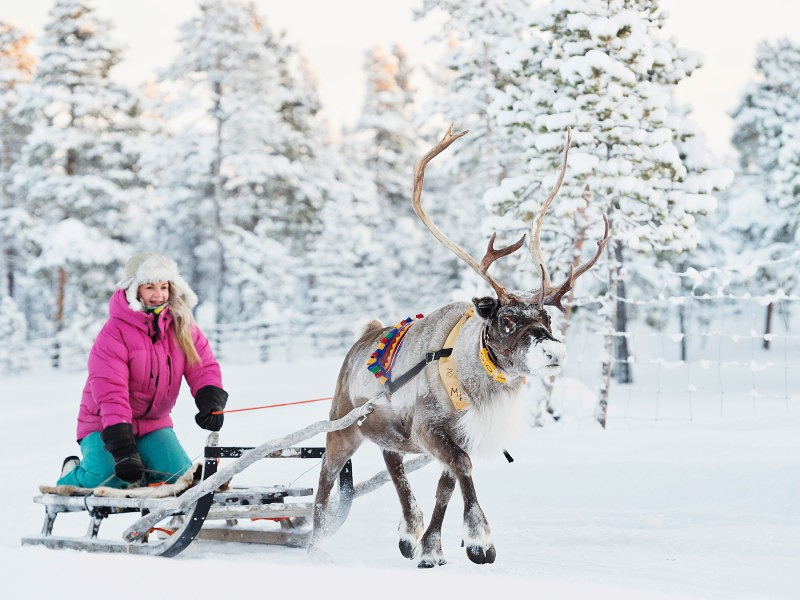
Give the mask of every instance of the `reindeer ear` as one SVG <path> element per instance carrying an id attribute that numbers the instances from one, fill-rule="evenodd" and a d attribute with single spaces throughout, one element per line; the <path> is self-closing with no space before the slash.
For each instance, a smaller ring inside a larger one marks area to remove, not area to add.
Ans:
<path id="1" fill-rule="evenodd" d="M 491 297 L 482 297 L 480 298 L 473 298 L 472 300 L 477 310 L 479 316 L 484 319 L 490 319 L 495 313 L 498 308 L 498 299 Z"/>

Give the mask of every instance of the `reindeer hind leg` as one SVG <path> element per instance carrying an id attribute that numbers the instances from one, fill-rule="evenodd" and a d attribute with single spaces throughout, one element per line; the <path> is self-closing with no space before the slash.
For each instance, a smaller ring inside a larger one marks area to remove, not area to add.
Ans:
<path id="1" fill-rule="evenodd" d="M 332 488 L 343 467 L 360 445 L 363 439 L 353 425 L 346 429 L 337 431 L 329 432 L 326 437 L 326 451 L 322 462 L 317 490 L 315 497 L 313 515 L 313 530 L 309 546 L 314 547 L 322 538 L 331 533 L 340 526 L 342 522 L 331 522 L 328 505 Z M 343 521 L 342 517 L 336 521 Z"/>
<path id="2" fill-rule="evenodd" d="M 424 526 L 424 519 L 422 511 L 420 510 L 405 473 L 402 454 L 389 450 L 383 450 L 383 456 L 390 476 L 393 482 L 400 501 L 402 513 L 402 520 L 399 526 L 399 548 L 402 555 L 409 559 L 413 559 L 418 542 L 422 534 Z"/>

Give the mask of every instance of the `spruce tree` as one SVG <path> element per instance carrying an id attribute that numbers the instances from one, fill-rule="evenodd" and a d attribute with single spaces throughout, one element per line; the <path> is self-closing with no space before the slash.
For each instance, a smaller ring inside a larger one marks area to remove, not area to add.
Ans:
<path id="1" fill-rule="evenodd" d="M 380 248 L 371 258 L 381 272 L 383 284 L 389 286 L 379 294 L 385 301 L 381 309 L 390 321 L 410 311 L 419 312 L 427 304 L 441 301 L 441 296 L 430 283 L 431 268 L 430 257 L 433 241 L 412 210 L 413 164 L 424 151 L 414 120 L 414 90 L 411 83 L 412 70 L 403 49 L 395 44 L 390 51 L 377 45 L 366 52 L 365 69 L 367 83 L 364 103 L 355 127 L 345 138 L 342 149 L 352 169 L 357 165 L 371 184 L 370 188 L 375 195 L 374 203 L 377 210 L 373 235 Z M 362 196 L 368 189 L 358 191 Z"/>
<path id="2" fill-rule="evenodd" d="M 708 168 L 708 160 L 692 160 L 691 131 L 683 126 L 684 112 L 676 107 L 672 94 L 675 85 L 701 65 L 699 56 L 681 49 L 660 33 L 664 18 L 656 1 L 610 0 L 563 1 L 547 3 L 532 15 L 532 34 L 521 44 L 507 46 L 503 64 L 515 84 L 494 108 L 511 136 L 527 149 L 527 170 L 504 197 L 496 198 L 496 210 L 506 217 L 528 222 L 539 208 L 528 192 L 548 189 L 562 152 L 565 128 L 571 127 L 575 135 L 568 176 L 555 207 L 553 222 L 571 224 L 578 209 L 585 210 L 589 223 L 599 222 L 602 213 L 611 220 L 612 239 L 608 244 L 606 302 L 609 340 L 614 338 L 618 380 L 631 381 L 626 333 L 625 285 L 634 285 L 634 257 L 650 261 L 693 249 L 700 240 L 696 217 L 713 210 L 716 201 L 711 194 L 726 185 L 727 174 Z M 550 256 L 571 256 L 572 248 L 583 243 L 572 225 L 549 234 Z M 607 382 L 602 387 L 598 419 L 604 423 Z M 603 366 L 604 380 L 609 377 L 612 361 L 609 356 Z M 572 260 L 560 263 L 562 276 Z M 592 203 L 585 207 L 584 196 L 591 193 Z M 589 240 L 600 236 L 590 229 Z"/>
<path id="3" fill-rule="evenodd" d="M 800 128 L 797 124 L 800 116 L 800 46 L 784 38 L 771 43 L 764 41 L 757 48 L 755 64 L 756 80 L 748 84 L 737 107 L 733 110 L 734 130 L 731 142 L 739 154 L 737 180 L 742 183 L 730 192 L 730 202 L 737 207 L 723 225 L 739 242 L 738 251 L 747 263 L 763 265 L 749 276 L 748 287 L 755 283 L 762 293 L 776 295 L 793 293 L 797 290 L 799 262 L 796 258 L 800 221 Z M 771 331 L 774 302 L 769 302 L 766 308 L 765 335 Z"/>
<path id="4" fill-rule="evenodd" d="M 135 129 L 140 105 L 134 95 L 111 79 L 110 73 L 121 57 L 121 49 L 111 36 L 111 24 L 98 16 L 90 0 L 57 0 L 49 13 L 49 19 L 39 43 L 41 50 L 36 74 L 16 109 L 20 122 L 31 129 L 13 169 L 14 183 L 11 189 L 31 218 L 32 256 L 26 258 L 29 274 L 36 279 L 26 293 L 33 309 L 32 328 L 35 334 L 56 334 L 60 346 L 71 349 L 66 355 L 80 362 L 105 312 L 101 307 L 106 302 L 119 266 L 127 253 L 123 241 L 138 234 L 128 229 L 127 209 L 137 186 L 134 171 L 136 155 L 126 143 Z"/>
<path id="5" fill-rule="evenodd" d="M 23 265 L 19 264 L 19 259 L 24 253 L 28 220 L 27 215 L 11 192 L 11 168 L 18 159 L 23 141 L 29 130 L 14 114 L 20 101 L 20 90 L 30 80 L 33 71 L 34 59 L 27 49 L 32 38 L 8 21 L 0 19 L 0 298 L 7 296 L 12 297 L 16 295 L 16 281 L 23 272 Z"/>
<path id="6" fill-rule="evenodd" d="M 394 317 L 385 314 L 393 308 L 395 283 L 383 268 L 386 249 L 381 236 L 390 226 L 382 225 L 375 187 L 359 163 L 342 161 L 337 168 L 337 183 L 328 190 L 328 198 L 322 212 L 323 228 L 308 259 L 314 274 L 313 284 L 310 288 L 311 323 L 309 328 L 315 341 L 315 348 L 319 351 L 346 349 L 353 342 L 354 328 L 362 318 L 378 317 L 385 321 Z"/>
<path id="7" fill-rule="evenodd" d="M 522 158 L 519 148 L 511 143 L 489 107 L 512 81 L 497 61 L 502 57 L 501 50 L 509 40 L 520 40 L 525 34 L 524 16 L 528 11 L 528 0 L 425 0 L 418 15 L 446 15 L 437 40 L 447 47 L 441 61 L 447 71 L 441 73 L 434 99 L 420 109 L 427 123 L 425 148 L 432 146 L 452 122 L 457 130 L 469 130 L 469 134 L 452 147 L 431 166 L 424 198 L 428 211 L 452 239 L 479 259 L 483 254 L 494 223 L 487 220 L 486 195 L 516 170 Z M 465 295 L 485 294 L 485 287 L 477 276 L 439 249 L 433 254 L 446 270 L 459 274 L 443 285 L 450 289 L 462 285 Z M 514 257 L 495 264 L 498 277 L 513 286 L 518 284 L 510 279 L 510 267 L 516 261 Z M 503 232 L 499 232 L 499 243 L 508 243 Z"/>
<path id="8" fill-rule="evenodd" d="M 298 310 L 304 303 L 309 277 L 300 258 L 307 251 L 320 228 L 318 214 L 325 197 L 326 182 L 313 175 L 318 154 L 325 155 L 317 117 L 320 103 L 296 51 L 285 43 L 282 33 L 273 31 L 251 3 L 204 0 L 199 3 L 200 14 L 182 25 L 179 41 L 182 50 L 160 83 L 173 100 L 160 110 L 173 129 L 165 143 L 174 152 L 155 154 L 154 161 L 166 167 L 158 176 L 157 195 L 162 198 L 158 226 L 162 232 L 174 231 L 177 235 L 160 236 L 193 276 L 202 301 L 216 323 L 263 317 L 287 297 L 294 298 Z M 243 247 L 263 250 L 245 255 L 232 249 Z"/>

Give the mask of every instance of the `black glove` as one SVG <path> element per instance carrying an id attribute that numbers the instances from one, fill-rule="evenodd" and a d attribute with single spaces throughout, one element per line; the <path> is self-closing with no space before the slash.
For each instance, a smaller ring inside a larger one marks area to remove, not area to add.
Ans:
<path id="1" fill-rule="evenodd" d="M 224 418 L 224 414 L 211 414 L 212 412 L 221 411 L 225 408 L 228 396 L 227 392 L 220 388 L 212 385 L 201 388 L 196 394 L 195 401 L 199 410 L 194 419 L 201 428 L 211 431 L 219 431 L 223 424 Z"/>
<path id="2" fill-rule="evenodd" d="M 114 467 L 116 476 L 129 483 L 138 482 L 142 477 L 145 470 L 136 446 L 131 423 L 119 423 L 103 429 L 100 434 L 105 447 L 113 456 L 115 463 Z"/>

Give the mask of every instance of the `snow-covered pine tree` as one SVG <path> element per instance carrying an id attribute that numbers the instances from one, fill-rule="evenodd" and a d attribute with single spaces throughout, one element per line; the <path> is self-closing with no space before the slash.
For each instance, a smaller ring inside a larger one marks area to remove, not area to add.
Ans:
<path id="1" fill-rule="evenodd" d="M 15 297 L 16 281 L 23 269 L 18 260 L 24 246 L 27 219 L 26 214 L 12 195 L 10 190 L 11 178 L 11 168 L 19 156 L 21 147 L 28 130 L 16 117 L 15 112 L 20 100 L 20 88 L 30 80 L 33 71 L 34 59 L 27 49 L 32 37 L 7 21 L 0 18 L 0 297 Z"/>
<path id="2" fill-rule="evenodd" d="M 511 82 L 508 72 L 501 70 L 497 62 L 502 56 L 500 50 L 506 40 L 521 40 L 527 30 L 522 16 L 528 12 L 529 0 L 424 0 L 418 17 L 445 15 L 437 40 L 447 46 L 441 62 L 448 68 L 431 101 L 421 108 L 421 118 L 427 122 L 425 148 L 432 147 L 452 121 L 456 130 L 468 129 L 470 133 L 431 164 L 423 200 L 434 221 L 440 224 L 450 238 L 479 258 L 483 255 L 494 223 L 488 222 L 485 195 L 518 169 L 522 159 L 521 151 L 504 132 L 489 107 Z M 476 275 L 438 246 L 431 258 L 457 277 L 443 285 L 447 290 L 463 284 L 462 294 L 470 295 L 486 293 L 485 286 Z M 497 277 L 513 286 L 519 285 L 508 275 L 517 257 L 509 257 L 493 266 Z M 502 232 L 498 232 L 500 245 L 508 242 Z"/>
<path id="3" fill-rule="evenodd" d="M 166 250 L 186 268 L 201 299 L 201 314 L 209 314 L 215 325 L 230 319 L 231 313 L 221 308 L 227 304 L 225 296 L 229 281 L 225 239 L 228 226 L 240 222 L 253 230 L 258 220 L 246 198 L 238 204 L 228 191 L 229 180 L 239 178 L 245 188 L 258 186 L 249 177 L 265 168 L 251 169 L 248 160 L 259 161 L 258 154 L 268 155 L 263 139 L 267 130 L 277 119 L 277 107 L 265 98 L 263 104 L 257 102 L 262 78 L 274 79 L 275 62 L 270 60 L 261 32 L 263 25 L 253 6 L 240 2 L 206 0 L 198 3 L 199 14 L 181 25 L 179 37 L 180 51 L 164 75 L 163 85 L 170 92 L 171 102 L 165 109 L 166 118 L 175 117 L 175 132 L 168 144 L 177 154 L 167 157 L 157 191 L 163 199 L 158 211 L 158 228 Z"/>
<path id="4" fill-rule="evenodd" d="M 36 253 L 26 261 L 35 280 L 26 290 L 26 313 L 32 316 L 29 325 L 35 335 L 56 334 L 64 356 L 80 365 L 105 312 L 103 307 L 113 286 L 116 268 L 128 253 L 121 241 L 138 234 L 127 229 L 127 208 L 136 183 L 133 167 L 136 159 L 127 146 L 128 135 L 135 129 L 139 106 L 135 95 L 110 79 L 110 72 L 120 59 L 120 48 L 111 36 L 111 24 L 96 13 L 91 0 L 57 0 L 51 8 L 43 36 L 39 39 L 40 55 L 37 70 L 17 109 L 20 121 L 31 129 L 13 169 L 12 191 L 32 218 L 30 233 Z M 92 240 L 93 246 L 80 241 Z"/>
<path id="5" fill-rule="evenodd" d="M 797 290 L 800 257 L 797 253 L 800 218 L 800 83 L 800 46 L 787 39 L 781 39 L 772 43 L 765 41 L 758 46 L 755 59 L 756 80 L 748 84 L 737 107 L 732 112 L 734 127 L 732 142 L 739 155 L 737 179 L 742 184 L 730 193 L 730 202 L 736 206 L 725 224 L 726 229 L 734 233 L 739 241 L 742 263 L 762 265 L 745 282 L 750 289 L 754 283 L 761 294 L 790 294 Z M 774 302 L 769 302 L 766 308 L 765 334 L 770 333 Z"/>
<path id="6" fill-rule="evenodd" d="M 317 215 L 327 183 L 313 176 L 317 150 L 325 144 L 319 132 L 324 129 L 312 121 L 320 105 L 304 73 L 298 73 L 297 53 L 283 42 L 282 34 L 271 31 L 252 3 L 204 0 L 199 3 L 200 14 L 183 24 L 179 39 L 181 51 L 161 82 L 173 101 L 162 109 L 173 130 L 165 144 L 174 151 L 158 155 L 156 165 L 167 159 L 158 187 L 163 216 L 158 219 L 161 239 L 170 252 L 187 267 L 206 307 L 200 311 L 217 323 L 265 317 L 287 297 L 297 298 L 296 293 L 306 285 L 301 258 L 319 228 Z M 256 253 L 228 252 L 242 244 Z M 303 302 L 295 301 L 295 308 L 302 309 Z"/>
<path id="7" fill-rule="evenodd" d="M 311 297 L 318 269 L 313 260 L 305 260 L 315 248 L 323 226 L 322 211 L 329 201 L 335 201 L 340 175 L 339 159 L 331 145 L 327 135 L 329 127 L 322 117 L 317 83 L 301 50 L 285 41 L 285 33 L 277 32 L 267 39 L 267 44 L 277 58 L 279 78 L 278 90 L 282 99 L 280 104 L 281 130 L 275 132 L 275 142 L 283 156 L 290 160 L 291 168 L 271 179 L 270 188 L 267 192 L 269 200 L 263 207 L 265 229 L 264 233 L 282 242 L 297 259 L 291 272 L 298 284 L 293 291 L 295 313 L 308 314 L 311 310 Z"/>
<path id="8" fill-rule="evenodd" d="M 697 177 L 696 164 L 682 156 L 678 146 L 686 132 L 680 125 L 684 112 L 676 109 L 672 95 L 673 87 L 701 64 L 698 55 L 678 49 L 673 39 L 665 39 L 660 32 L 664 18 L 655 0 L 564 0 L 549 3 L 534 13 L 531 23 L 534 34 L 521 44 L 507 44 L 503 67 L 517 83 L 502 103 L 495 105 L 499 118 L 528 150 L 528 180 L 518 180 L 514 191 L 547 188 L 555 175 L 567 126 L 574 129 L 574 142 L 567 179 L 555 208 L 556 222 L 571 223 L 570 215 L 582 204 L 581 197 L 587 186 L 595 198 L 587 210 L 588 222 L 600 222 L 600 214 L 607 214 L 612 224 L 612 239 L 609 243 L 607 300 L 608 336 L 625 341 L 625 324 L 619 322 L 619 297 L 627 293 L 620 285 L 633 282 L 634 254 L 649 261 L 657 256 L 694 249 L 700 237 L 695 216 L 713 210 L 716 201 L 711 194 L 727 183 L 728 173 L 710 170 Z M 531 206 L 524 196 L 518 206 L 515 216 L 524 220 Z M 627 360 L 629 352 L 622 346 L 616 352 L 618 359 Z M 610 357 L 603 369 L 606 382 L 612 365 Z M 601 405 L 607 396 L 608 383 L 601 385 Z M 602 405 L 597 418 L 603 423 L 606 414 Z M 572 247 L 574 236 L 567 230 L 565 238 Z M 622 371 L 619 380 L 627 381 L 631 376 Z M 550 245 L 549 255 L 559 255 Z M 589 239 L 600 236 L 592 230 Z M 569 267 L 569 259 L 559 266 Z"/>
<path id="9" fill-rule="evenodd" d="M 410 196 L 413 162 L 417 157 L 420 146 L 413 124 L 414 97 L 410 82 L 410 70 L 404 49 L 396 45 L 389 52 L 382 46 L 377 45 L 366 52 L 365 69 L 367 82 L 364 102 L 356 125 L 351 133 L 354 142 L 363 152 L 366 167 L 375 186 L 384 210 L 390 211 L 394 215 L 412 215 Z"/>
<path id="10" fill-rule="evenodd" d="M 696 226 L 700 234 L 696 247 L 689 251 L 675 252 L 656 252 L 655 270 L 650 268 L 651 262 L 648 257 L 637 262 L 638 267 L 633 271 L 637 275 L 636 288 L 642 291 L 651 290 L 660 297 L 681 298 L 672 303 L 678 315 L 657 306 L 649 308 L 644 315 L 646 323 L 658 329 L 666 327 L 677 315 L 677 326 L 681 334 L 679 345 L 681 360 L 689 360 L 688 351 L 693 331 L 707 331 L 713 320 L 723 318 L 716 305 L 706 302 L 697 302 L 692 298 L 709 293 L 718 293 L 720 282 L 710 275 L 720 266 L 731 264 L 732 249 L 730 237 L 719 225 L 723 214 L 726 195 L 733 177 L 733 170 L 720 168 L 719 159 L 708 150 L 699 124 L 690 117 L 688 107 L 676 107 L 676 111 L 685 115 L 677 124 L 676 146 L 688 171 L 683 187 L 690 190 L 713 189 L 718 200 L 716 209 L 712 212 L 696 215 Z M 649 271 L 651 275 L 647 281 L 641 275 Z"/>
<path id="11" fill-rule="evenodd" d="M 343 160 L 337 167 L 338 181 L 328 191 L 328 197 L 322 212 L 323 228 L 307 261 L 313 266 L 313 284 L 310 289 L 311 320 L 309 329 L 316 351 L 343 350 L 353 343 L 356 324 L 366 318 L 379 317 L 384 321 L 395 317 L 385 314 L 393 309 L 394 281 L 384 268 L 387 249 L 381 236 L 393 226 L 383 223 L 375 185 L 359 163 Z"/>
<path id="12" fill-rule="evenodd" d="M 376 208 L 373 237 L 379 238 L 380 251 L 372 254 L 372 259 L 383 275 L 382 280 L 389 289 L 375 290 L 376 296 L 385 300 L 380 312 L 389 320 L 410 311 L 417 313 L 432 302 L 441 302 L 439 286 L 431 285 L 432 267 L 430 257 L 433 241 L 414 213 L 411 204 L 414 162 L 422 155 L 421 140 L 414 122 L 414 91 L 411 85 L 411 70 L 404 50 L 395 44 L 390 51 L 377 45 L 367 51 L 365 60 L 366 92 L 361 112 L 353 130 L 346 133 L 341 149 L 351 169 L 361 168 L 366 179 L 371 182 Z"/>

